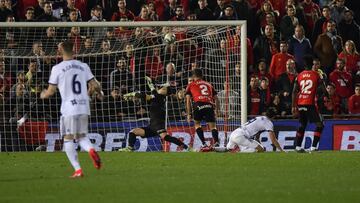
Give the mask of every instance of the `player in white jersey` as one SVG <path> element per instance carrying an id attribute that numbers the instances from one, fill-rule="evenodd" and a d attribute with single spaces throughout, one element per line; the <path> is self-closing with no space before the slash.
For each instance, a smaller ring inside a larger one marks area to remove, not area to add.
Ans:
<path id="1" fill-rule="evenodd" d="M 100 169 L 101 167 L 101 162 L 100 158 L 86 134 L 88 133 L 88 116 L 90 115 L 89 98 L 88 93 L 92 94 L 95 92 L 103 96 L 100 84 L 94 77 L 88 65 L 77 60 L 73 60 L 73 42 L 65 41 L 58 46 L 58 51 L 63 55 L 63 61 L 52 68 L 48 88 L 41 93 L 41 98 L 45 99 L 55 94 L 57 88 L 59 89 L 62 101 L 61 104 L 60 132 L 64 139 L 64 149 L 68 158 L 75 170 L 75 172 L 71 177 L 75 178 L 84 176 L 78 160 L 78 155 L 75 146 L 75 140 L 81 147 L 81 148 L 88 152 L 93 161 L 95 168 Z"/>
<path id="2" fill-rule="evenodd" d="M 264 148 L 257 140 L 258 136 L 263 132 L 268 132 L 271 141 L 275 147 L 281 151 L 283 151 L 276 138 L 275 135 L 272 121 L 269 119 L 274 115 L 271 109 L 267 111 L 267 116 L 259 116 L 252 119 L 242 125 L 231 133 L 226 149 L 220 148 L 215 148 L 215 151 L 231 151 L 238 147 L 240 148 L 240 152 L 263 152 Z"/>

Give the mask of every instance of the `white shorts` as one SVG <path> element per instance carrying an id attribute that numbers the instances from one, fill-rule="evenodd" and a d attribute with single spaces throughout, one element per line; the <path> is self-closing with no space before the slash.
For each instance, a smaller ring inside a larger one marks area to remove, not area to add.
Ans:
<path id="1" fill-rule="evenodd" d="M 260 145 L 261 147 L 261 144 L 256 141 L 252 139 L 250 139 L 245 136 L 245 133 L 240 127 L 232 132 L 230 136 L 229 141 L 226 147 L 229 150 L 234 149 L 237 145 L 240 149 L 254 149 Z"/>
<path id="2" fill-rule="evenodd" d="M 84 114 L 79 114 L 81 115 L 65 116 L 61 116 L 60 119 L 60 132 L 62 136 L 67 135 L 74 135 L 75 137 L 81 134 L 87 134 L 88 132 L 88 115 Z"/>

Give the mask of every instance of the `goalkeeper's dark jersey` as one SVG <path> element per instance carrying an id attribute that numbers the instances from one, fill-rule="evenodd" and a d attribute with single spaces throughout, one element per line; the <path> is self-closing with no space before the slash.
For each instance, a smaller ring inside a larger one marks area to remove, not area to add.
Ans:
<path id="1" fill-rule="evenodd" d="M 150 110 L 150 127 L 154 129 L 163 129 L 165 128 L 165 124 L 166 108 L 165 109 L 166 96 L 155 93 L 154 96 L 155 97 L 151 99 Z"/>

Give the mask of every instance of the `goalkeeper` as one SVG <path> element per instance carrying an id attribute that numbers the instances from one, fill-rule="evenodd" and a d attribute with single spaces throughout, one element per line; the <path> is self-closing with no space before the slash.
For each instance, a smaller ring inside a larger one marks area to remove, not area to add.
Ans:
<path id="1" fill-rule="evenodd" d="M 160 136 L 164 140 L 182 147 L 187 150 L 190 148 L 180 140 L 174 137 L 170 136 L 167 132 L 165 124 L 166 111 L 165 107 L 166 97 L 168 95 L 174 94 L 176 93 L 173 88 L 169 87 L 169 85 L 164 85 L 163 87 L 156 89 L 152 83 L 151 79 L 146 76 L 147 84 L 151 91 L 150 95 L 144 93 L 136 92 L 129 93 L 123 96 L 125 99 L 129 99 L 134 98 L 140 99 L 144 101 L 151 101 L 150 108 L 150 123 L 147 127 L 143 127 L 132 129 L 129 133 L 128 142 L 128 146 L 125 148 L 119 149 L 119 151 L 126 152 L 134 151 L 134 146 L 136 141 L 136 137 L 139 136 L 143 138 L 151 137 L 156 136 Z"/>

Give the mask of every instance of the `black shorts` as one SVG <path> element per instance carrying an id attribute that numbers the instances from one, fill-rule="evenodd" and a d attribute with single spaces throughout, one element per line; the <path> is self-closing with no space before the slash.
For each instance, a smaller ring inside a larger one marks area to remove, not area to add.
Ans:
<path id="1" fill-rule="evenodd" d="M 194 108 L 193 115 L 195 121 L 201 121 L 212 122 L 216 122 L 214 109 L 213 105 L 209 103 L 198 102 L 194 104 Z"/>
<path id="2" fill-rule="evenodd" d="M 316 105 L 298 105 L 299 115 L 299 119 L 301 123 L 306 124 L 307 122 L 314 123 L 322 122 L 323 121 L 322 117 L 315 106 Z"/>
<path id="3" fill-rule="evenodd" d="M 149 137 L 160 136 L 160 134 L 166 132 L 165 126 L 163 125 L 157 125 L 151 124 L 153 125 L 150 125 L 146 127 L 142 127 L 141 130 L 142 128 L 145 132 L 144 138 L 145 137 Z"/>

